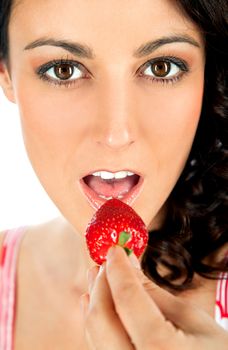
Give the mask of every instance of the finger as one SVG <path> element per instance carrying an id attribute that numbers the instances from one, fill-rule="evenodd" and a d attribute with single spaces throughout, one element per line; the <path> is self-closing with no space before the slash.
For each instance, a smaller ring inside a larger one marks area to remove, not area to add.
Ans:
<path id="1" fill-rule="evenodd" d="M 176 296 L 165 290 L 161 288 L 152 282 L 148 280 L 144 279 L 144 286 L 148 293 L 158 306 L 161 311 L 167 320 L 169 320 L 176 328 L 180 329 L 187 335 L 193 335 L 207 333 L 209 326 L 211 330 L 216 330 L 217 325 L 214 321 L 204 310 L 200 308 L 192 302 L 182 299 L 181 296 Z"/>
<path id="2" fill-rule="evenodd" d="M 213 319 L 204 311 L 199 309 L 194 304 L 175 296 L 169 292 L 162 288 L 157 285 L 146 277 L 140 269 L 134 269 L 133 271 L 143 286 L 144 289 L 150 297 L 151 301 L 155 302 L 156 305 L 164 317 L 166 321 L 166 329 L 167 327 L 167 321 L 170 321 L 168 326 L 172 333 L 172 328 L 170 328 L 170 322 L 176 328 L 180 329 L 186 334 L 195 334 L 204 333 L 208 332 L 208 326 L 212 330 L 216 331 L 217 326 Z M 125 261 L 129 266 L 129 259 L 126 259 L 126 254 L 122 254 L 120 249 L 120 254 Z M 121 264 L 121 260 L 118 256 L 118 263 Z M 132 266 L 136 266 L 135 261 L 134 261 Z M 123 273 L 123 265 L 120 268 Z M 107 269 L 109 272 L 109 265 L 107 265 Z M 108 275 L 108 281 L 109 279 L 109 273 Z M 132 262 L 130 258 L 131 264 Z"/>
<path id="3" fill-rule="evenodd" d="M 99 272 L 99 268 L 98 266 L 94 266 L 88 270 L 87 275 L 88 285 L 88 289 L 89 293 L 91 292 L 95 282 L 95 280 Z"/>
<path id="4" fill-rule="evenodd" d="M 172 294 L 168 291 L 160 287 L 147 277 L 142 271 L 139 267 L 136 257 L 133 257 L 133 261 L 130 257 L 130 260 L 133 266 L 136 267 L 135 272 L 137 276 L 141 282 L 145 290 L 149 295 L 155 302 L 166 319 L 173 323 L 174 326 L 189 334 L 203 333 L 208 331 L 209 326 L 212 330 L 212 326 L 216 332 L 217 325 L 214 321 L 205 311 L 201 309 L 192 302 L 188 300 L 182 298 L 182 294 L 177 296 Z"/>
<path id="5" fill-rule="evenodd" d="M 163 341 L 173 335 L 174 327 L 163 327 L 166 325 L 166 321 L 163 315 L 157 305 L 145 290 L 140 280 L 136 274 L 135 269 L 131 267 L 131 262 L 122 248 L 118 247 L 114 247 L 109 250 L 107 261 L 107 278 L 111 291 L 116 311 L 120 318 L 129 335 L 137 349 L 146 349 L 153 344 L 157 343 L 157 337 L 163 337 Z"/>
<path id="6" fill-rule="evenodd" d="M 89 306 L 90 298 L 88 293 L 85 293 L 80 297 L 80 301 L 81 311 L 83 315 L 84 319 L 85 322 L 86 318 Z M 91 340 L 90 336 L 87 331 L 85 327 L 83 328 L 84 332 L 84 338 L 86 341 L 86 343 L 88 350 L 94 350 L 95 348 L 93 342 Z"/>
<path id="7" fill-rule="evenodd" d="M 141 267 L 140 263 L 138 259 L 134 253 L 131 253 L 129 256 L 129 261 L 130 261 L 132 266 L 137 270 L 135 271 L 142 271 L 141 268 Z"/>
<path id="8" fill-rule="evenodd" d="M 105 267 L 100 269 L 91 289 L 90 296 L 90 300 L 86 316 L 86 333 L 88 341 L 92 350 L 91 344 L 93 344 L 95 349 L 103 350 L 107 350 L 107 348 L 111 350 L 121 349 L 126 350 L 132 350 L 134 349 L 128 336 L 117 314 L 116 314 L 109 287 L 107 281 L 106 276 Z"/>
<path id="9" fill-rule="evenodd" d="M 183 300 L 156 286 L 151 288 L 152 284 L 150 284 L 150 288 L 146 289 L 153 298 L 165 316 L 170 321 L 176 326 L 177 330 L 173 337 L 170 338 L 167 349 L 212 349 L 227 349 L 228 339 L 227 332 L 224 332 L 222 328 L 215 322 L 213 318 L 206 313 L 206 312 L 190 302 Z"/>
<path id="10" fill-rule="evenodd" d="M 90 294 L 86 293 L 82 295 L 81 295 L 80 299 L 80 303 L 81 311 L 84 317 L 85 317 L 85 316 L 87 313 L 89 305 L 89 299 L 90 301 L 89 295 Z"/>

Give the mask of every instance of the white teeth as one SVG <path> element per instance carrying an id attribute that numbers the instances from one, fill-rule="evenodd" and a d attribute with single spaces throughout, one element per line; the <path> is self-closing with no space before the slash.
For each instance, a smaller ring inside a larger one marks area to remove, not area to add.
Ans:
<path id="1" fill-rule="evenodd" d="M 126 176 L 130 176 L 134 175 L 134 173 L 127 171 L 120 171 L 115 173 L 104 171 L 98 171 L 100 172 L 95 172 L 91 175 L 96 176 L 98 176 L 105 180 L 112 179 L 122 179 L 128 177 Z"/>
<path id="2" fill-rule="evenodd" d="M 122 171 L 115 173 L 115 179 L 120 179 L 124 178 L 128 176 L 128 172 L 126 171 Z"/>
<path id="3" fill-rule="evenodd" d="M 100 176 L 100 172 L 96 172 L 91 175 L 95 176 Z"/>
<path id="4" fill-rule="evenodd" d="M 99 195 L 99 197 L 103 199 L 108 200 L 114 198 L 112 196 L 108 197 L 107 197 L 103 195 Z"/>
<path id="5" fill-rule="evenodd" d="M 107 197 L 103 195 L 99 195 L 99 197 L 103 199 L 108 200 L 115 198 L 121 199 L 125 196 L 121 195 L 120 195 L 116 197 L 111 197 L 113 196 Z"/>
<path id="6" fill-rule="evenodd" d="M 101 170 L 100 175 L 101 178 L 106 180 L 107 179 L 114 179 L 115 178 L 115 174 L 110 172 L 102 171 Z"/>

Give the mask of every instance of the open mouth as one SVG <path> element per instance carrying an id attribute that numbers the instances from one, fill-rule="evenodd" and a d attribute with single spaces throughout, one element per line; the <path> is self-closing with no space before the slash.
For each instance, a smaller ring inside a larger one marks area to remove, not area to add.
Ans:
<path id="1" fill-rule="evenodd" d="M 80 180 L 80 184 L 83 191 L 93 208 L 98 209 L 105 201 L 113 198 L 117 198 L 129 205 L 135 200 L 139 193 L 142 187 L 143 179 L 140 175 L 133 173 L 129 171 L 122 171 L 114 173 L 109 172 L 105 171 L 100 171 L 88 175 L 84 177 Z"/>

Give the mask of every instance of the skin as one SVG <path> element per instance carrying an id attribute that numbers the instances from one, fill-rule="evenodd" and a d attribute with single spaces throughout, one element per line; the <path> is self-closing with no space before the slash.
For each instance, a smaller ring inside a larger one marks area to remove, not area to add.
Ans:
<path id="1" fill-rule="evenodd" d="M 93 264 L 88 255 L 83 236 L 86 226 L 94 211 L 80 189 L 79 180 L 92 171 L 103 169 L 114 171 L 128 169 L 141 174 L 145 180 L 142 190 L 133 206 L 149 228 L 158 228 L 165 214 L 166 201 L 181 173 L 188 157 L 199 121 L 203 95 L 205 56 L 203 39 L 197 27 L 181 14 L 170 0 L 133 0 L 131 8 L 128 1 L 106 1 L 70 0 L 64 3 L 54 0 L 18 0 L 9 25 L 10 51 L 9 70 L 3 62 L 0 67 L 0 83 L 7 98 L 18 105 L 25 144 L 32 165 L 44 188 L 62 213 L 63 217 L 47 224 L 29 228 L 22 243 L 18 269 L 18 305 L 15 336 L 15 349 L 53 349 L 53 343 L 56 349 L 87 349 L 83 332 L 84 326 L 79 307 L 80 295 L 87 291 L 86 270 Z M 54 85 L 40 79 L 35 71 L 42 65 L 61 58 L 71 59 L 81 63 L 84 69 L 75 71 L 82 78 L 69 88 Z M 146 61 L 162 56 L 174 56 L 188 64 L 188 73 L 178 71 L 179 80 L 172 84 L 149 80 L 152 74 L 150 69 L 145 67 Z M 24 50 L 27 45 L 41 37 L 49 37 L 83 43 L 90 47 L 96 55 L 94 59 L 76 57 L 59 47 L 47 46 Z M 199 287 L 197 291 L 184 293 L 180 298 L 193 299 L 213 317 L 215 283 L 203 281 L 203 287 Z M 133 52 L 146 42 L 175 34 L 189 36 L 197 45 L 184 42 L 164 44 L 145 57 L 134 57 Z"/>
<path id="2" fill-rule="evenodd" d="M 55 1 L 36 1 L 24 0 L 16 6 L 9 33 L 10 37 L 12 92 L 11 99 L 18 104 L 26 147 L 33 166 L 43 186 L 66 218 L 76 229 L 79 233 L 83 232 L 94 211 L 81 192 L 78 181 L 87 174 L 98 169 L 108 169 L 114 171 L 126 169 L 132 169 L 144 177 L 144 185 L 141 195 L 132 206 L 149 226 L 155 227 L 159 218 L 161 209 L 181 173 L 189 153 L 198 123 L 201 109 L 204 81 L 204 52 L 203 41 L 197 29 L 190 23 L 167 1 L 134 1 L 134 5 L 130 9 L 128 1 L 97 2 L 85 1 L 70 1 L 60 10 Z M 53 59 L 60 59 L 67 56 L 71 59 L 78 60 L 90 72 L 89 79 L 82 79 L 75 85 L 67 89 L 63 87 L 59 88 L 39 79 L 35 72 L 37 68 Z M 151 82 L 147 78 L 151 76 L 151 69 L 144 69 L 144 76 L 140 77 L 137 70 L 150 59 L 163 55 L 172 55 L 188 62 L 190 72 L 174 85 Z M 47 46 L 29 50 L 23 50 L 26 45 L 42 36 L 47 36 L 85 43 L 93 49 L 96 59 L 92 60 L 75 58 L 63 49 Z M 176 43 L 164 45 L 148 56 L 139 59 L 133 57 L 133 52 L 144 43 L 162 37 L 181 33 L 189 35 L 198 42 L 201 48 L 185 43 Z M 48 13 L 52 13 L 52 20 L 46 20 Z"/>
<path id="3" fill-rule="evenodd" d="M 108 344 L 108 349 L 141 350 L 165 350 L 172 349 L 179 350 L 183 349 L 210 350 L 218 348 L 222 350 L 227 349 L 228 333 L 215 323 L 207 314 L 190 302 L 186 302 L 162 289 L 146 278 L 137 265 L 136 256 L 128 259 L 124 251 L 119 247 L 114 247 L 109 250 L 107 261 L 97 275 L 97 267 L 90 271 L 89 293 L 82 298 L 84 312 L 86 323 L 86 333 L 89 349 L 106 349 Z"/>

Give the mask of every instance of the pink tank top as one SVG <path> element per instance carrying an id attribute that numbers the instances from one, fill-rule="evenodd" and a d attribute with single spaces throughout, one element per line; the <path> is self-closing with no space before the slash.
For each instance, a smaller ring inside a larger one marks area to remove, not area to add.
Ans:
<path id="1" fill-rule="evenodd" d="M 13 329 L 15 313 L 14 313 L 16 304 L 15 300 L 16 294 L 16 272 L 17 260 L 19 245 L 25 231 L 25 227 L 21 227 L 16 229 L 10 230 L 5 233 L 0 263 L 0 350 L 13 350 Z"/>
<path id="2" fill-rule="evenodd" d="M 19 247 L 22 238 L 25 231 L 25 227 L 22 227 L 7 231 L 4 238 L 0 263 L 0 350 L 13 350 L 13 332 L 15 315 L 16 305 L 16 270 Z M 223 273 L 217 284 L 217 291 L 215 303 L 215 321 L 228 331 L 228 274 Z"/>

